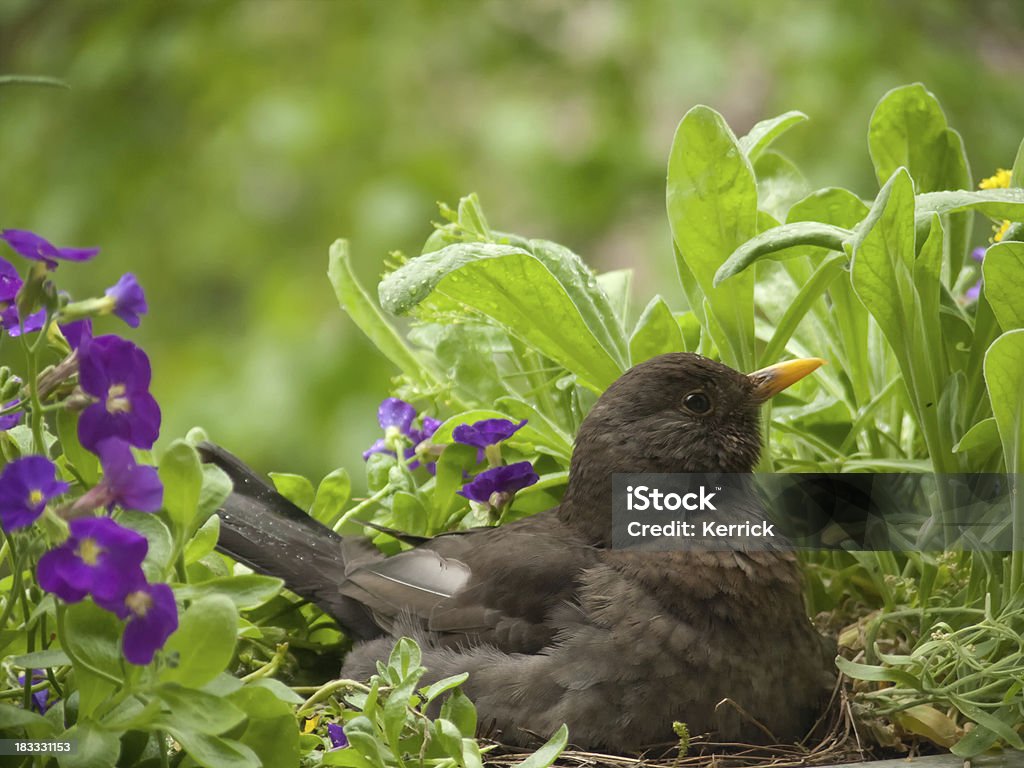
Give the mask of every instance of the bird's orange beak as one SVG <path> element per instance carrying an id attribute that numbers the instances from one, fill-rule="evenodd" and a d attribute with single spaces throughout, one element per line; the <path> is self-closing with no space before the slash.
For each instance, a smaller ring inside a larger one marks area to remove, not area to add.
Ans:
<path id="1" fill-rule="evenodd" d="M 760 401 L 764 401 L 772 397 L 814 371 L 828 361 L 819 358 L 806 358 L 786 361 L 764 368 L 749 374 L 748 377 L 754 385 L 754 392 Z"/>

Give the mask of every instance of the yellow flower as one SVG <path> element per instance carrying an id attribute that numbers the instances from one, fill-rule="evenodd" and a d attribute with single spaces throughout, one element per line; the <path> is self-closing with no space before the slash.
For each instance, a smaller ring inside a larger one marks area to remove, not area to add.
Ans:
<path id="1" fill-rule="evenodd" d="M 992 238 L 992 242 L 1000 242 L 1006 234 L 1011 225 L 1010 220 L 1005 220 L 997 227 L 993 226 L 994 234 Z"/>
<path id="2" fill-rule="evenodd" d="M 979 189 L 986 190 L 986 189 L 1009 188 L 1011 181 L 1011 170 L 999 168 L 994 175 L 984 179 L 979 184 Z"/>

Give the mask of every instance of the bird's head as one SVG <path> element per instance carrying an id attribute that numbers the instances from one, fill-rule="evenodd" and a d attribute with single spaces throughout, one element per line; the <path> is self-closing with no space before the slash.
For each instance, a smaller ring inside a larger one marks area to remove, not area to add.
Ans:
<path id="1" fill-rule="evenodd" d="M 582 461 L 606 472 L 750 472 L 756 466 L 761 449 L 760 406 L 771 397 L 818 368 L 824 361 L 817 358 L 790 360 L 746 375 L 720 363 L 693 353 L 669 353 L 654 358 L 630 369 L 610 386 L 591 410 L 580 429 L 573 458 L 574 470 Z"/>

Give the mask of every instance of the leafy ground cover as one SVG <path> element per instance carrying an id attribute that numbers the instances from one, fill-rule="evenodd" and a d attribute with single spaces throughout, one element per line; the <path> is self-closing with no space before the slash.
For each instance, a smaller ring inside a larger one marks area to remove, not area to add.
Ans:
<path id="1" fill-rule="evenodd" d="M 770 412 L 764 470 L 839 472 L 1021 472 L 1024 464 L 1024 289 L 1024 156 L 978 183 L 936 99 L 916 84 L 885 94 L 870 119 L 868 143 L 880 190 L 872 201 L 837 187 L 814 190 L 771 142 L 807 119 L 795 111 L 763 122 L 738 139 L 715 111 L 697 106 L 682 118 L 669 153 L 666 203 L 676 265 L 689 309 L 677 311 L 660 295 L 634 306 L 628 270 L 597 274 L 564 245 L 494 230 L 472 194 L 442 215 L 419 256 L 391 253 L 374 301 L 352 272 L 345 240 L 330 247 L 328 274 L 341 306 L 399 372 L 376 415 L 383 433 L 364 455 L 369 495 L 353 499 L 348 471 L 338 469 L 316 483 L 296 474 L 273 475 L 278 490 L 342 534 L 369 535 L 387 552 L 403 545 L 366 521 L 418 535 L 514 520 L 556 504 L 565 485 L 573 435 L 596 397 L 626 368 L 663 352 L 691 349 L 748 372 L 790 355 L 826 357 L 831 365 L 778 398 Z M 4 367 L 0 373 L 2 578 L 0 728 L 13 737 L 78 741 L 75 754 L 24 757 L 25 765 L 246 765 L 475 766 L 491 747 L 475 739 L 476 715 L 456 676 L 423 690 L 418 648 L 404 641 L 371 681 L 331 680 L 348 641 L 321 613 L 215 552 L 218 506 L 230 489 L 223 472 L 200 464 L 194 446 L 206 436 L 198 429 L 153 457 L 162 412 L 149 391 L 150 363 L 144 351 L 120 334 L 97 335 L 92 326 L 120 321 L 136 327 L 148 308 L 139 282 L 127 274 L 101 297 L 75 300 L 57 290 L 64 263 L 98 259 L 97 249 L 59 248 L 34 233 L 10 229 L 1 234 L 18 261 L 0 263 Z M 970 756 L 998 746 L 1021 750 L 1024 721 L 1024 503 L 1017 494 L 1009 526 L 1014 552 L 835 552 L 806 555 L 808 611 L 840 637 L 843 715 L 862 743 L 907 749 L 920 740 Z M 563 729 L 533 756 L 513 758 L 528 768 L 550 764 L 572 738 Z M 437 718 L 423 714 L 433 700 L 443 701 Z M 951 500 L 935 498 L 940 516 Z"/>

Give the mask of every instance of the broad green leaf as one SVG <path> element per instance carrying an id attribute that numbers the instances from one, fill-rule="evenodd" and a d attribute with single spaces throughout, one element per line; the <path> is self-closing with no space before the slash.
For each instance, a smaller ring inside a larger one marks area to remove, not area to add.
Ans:
<path id="1" fill-rule="evenodd" d="M 1010 187 L 1024 187 L 1024 140 L 1022 140 L 1018 147 L 1011 173 L 1011 178 Z"/>
<path id="2" fill-rule="evenodd" d="M 175 682 L 190 687 L 199 687 L 211 680 L 226 668 L 234 653 L 238 612 L 233 602 L 227 595 L 213 594 L 198 599 L 181 615 L 178 629 L 167 641 L 163 652 L 170 662 L 160 673 L 159 679 L 164 682 Z"/>
<path id="3" fill-rule="evenodd" d="M 906 167 L 914 180 L 918 192 L 931 192 L 950 189 L 966 189 L 972 185 L 960 135 L 948 126 L 945 115 L 937 99 L 921 83 L 894 88 L 880 100 L 871 117 L 869 127 L 869 148 L 879 185 L 883 184 L 901 167 Z"/>
<path id="4" fill-rule="evenodd" d="M 329 254 L 328 277 L 335 291 L 339 304 L 363 333 L 370 339 L 380 352 L 403 372 L 423 382 L 433 382 L 433 377 L 370 299 L 366 292 L 356 279 L 350 264 L 349 249 L 347 240 L 338 240 L 331 246 Z"/>
<path id="5" fill-rule="evenodd" d="M 114 614 L 100 608 L 90 601 L 84 601 L 67 607 L 66 616 L 66 641 L 76 660 L 74 668 L 79 691 L 79 718 L 88 718 L 116 687 L 109 678 L 121 679 L 123 658 L 120 649 L 121 623 Z"/>
<path id="6" fill-rule="evenodd" d="M 836 665 L 841 672 L 854 679 L 863 680 L 871 682 L 894 682 L 913 690 L 919 690 L 920 682 L 910 673 L 894 668 L 870 665 L 850 661 L 840 656 L 836 658 Z"/>
<path id="7" fill-rule="evenodd" d="M 245 720 L 246 713 L 225 699 L 205 692 L 166 682 L 157 689 L 157 695 L 169 709 L 172 718 L 182 727 L 191 729 L 210 735 L 220 735 Z"/>
<path id="8" fill-rule="evenodd" d="M 458 244 L 415 258 L 384 278 L 379 287 L 382 307 L 396 314 L 406 314 L 435 291 L 486 315 L 518 338 L 578 376 L 581 384 L 598 392 L 603 391 L 622 371 L 624 366 L 615 359 L 613 350 L 606 349 L 588 325 L 576 302 L 585 307 L 588 301 L 571 286 L 564 286 L 538 257 L 514 246 L 479 244 Z"/>
<path id="9" fill-rule="evenodd" d="M 684 351 L 685 347 L 681 330 L 669 307 L 660 296 L 655 296 L 648 304 L 638 320 L 630 340 L 630 362 L 633 366 L 663 353 Z"/>
<path id="10" fill-rule="evenodd" d="M 1007 219 L 1013 221 L 1024 221 L 1024 189 L 1012 188 L 998 189 L 940 191 L 917 194 L 916 201 L 917 217 L 927 224 L 932 213 L 944 214 L 973 210 L 997 220 Z"/>
<path id="11" fill-rule="evenodd" d="M 768 150 L 753 163 L 757 186 L 759 211 L 773 218 L 759 217 L 759 231 L 777 226 L 780 220 L 784 220 L 791 206 L 806 196 L 810 188 L 808 181 L 800 170 L 790 159 L 779 153 Z"/>
<path id="12" fill-rule="evenodd" d="M 821 247 L 829 250 L 842 252 L 845 242 L 853 237 L 852 231 L 829 224 L 809 221 L 800 221 L 781 225 L 761 233 L 742 245 L 733 252 L 717 272 L 714 279 L 716 285 L 742 272 L 760 259 L 770 257 L 777 259 L 803 255 L 803 251 L 786 251 L 797 246 L 810 246 Z"/>
<path id="13" fill-rule="evenodd" d="M 543 240 L 530 240 L 529 251 L 543 263 L 565 289 L 586 323 L 605 349 L 609 351 L 621 367 L 625 367 L 627 360 L 626 339 L 621 321 L 602 285 L 593 272 L 576 253 L 554 242 Z"/>
<path id="14" fill-rule="evenodd" d="M 999 434 L 995 418 L 989 417 L 973 425 L 964 435 L 955 447 L 953 451 L 962 452 L 999 447 Z"/>
<path id="15" fill-rule="evenodd" d="M 279 493 L 302 510 L 309 510 L 315 498 L 315 492 L 311 481 L 307 478 L 298 474 L 286 473 L 271 473 L 269 475 L 278 493 Z"/>
<path id="16" fill-rule="evenodd" d="M 751 163 L 755 162 L 769 145 L 789 129 L 807 120 L 807 115 L 798 111 L 789 111 L 774 118 L 763 120 L 755 124 L 747 134 L 738 140 L 739 146 L 748 157 Z"/>
<path id="17" fill-rule="evenodd" d="M 28 726 L 35 726 L 43 729 L 52 730 L 51 724 L 40 714 L 8 703 L 0 702 L 0 733 L 10 735 L 10 729 L 19 729 Z"/>
<path id="18" fill-rule="evenodd" d="M 276 678 L 265 677 L 259 678 L 247 684 L 248 687 L 253 687 L 264 688 L 271 692 L 275 697 L 286 704 L 299 705 L 303 703 L 305 699 L 297 694 L 292 689 Z"/>
<path id="19" fill-rule="evenodd" d="M 60 768 L 109 768 L 117 762 L 121 747 L 118 733 L 101 729 L 92 722 L 80 720 L 78 724 L 68 729 L 59 739 L 77 742 L 75 752 L 65 753 L 58 753 L 57 762 Z"/>
<path id="20" fill-rule="evenodd" d="M 912 326 L 912 318 L 909 314 L 915 303 L 915 294 L 911 274 L 914 256 L 915 232 L 913 221 L 913 184 L 908 173 L 901 168 L 883 187 L 855 239 L 851 273 L 853 285 L 857 295 L 875 318 L 892 346 L 897 349 L 902 349 L 907 333 Z"/>
<path id="21" fill-rule="evenodd" d="M 207 521 L 221 506 L 232 490 L 232 484 L 230 478 L 221 468 L 211 464 L 202 464 L 203 477 L 198 506 L 199 514 L 193 526 L 196 529 Z"/>
<path id="22" fill-rule="evenodd" d="M 1006 461 L 1006 471 L 1013 473 L 1024 473 L 1024 329 L 1016 329 L 1002 334 L 991 346 L 985 355 L 984 374 Z"/>
<path id="23" fill-rule="evenodd" d="M 80 443 L 77 435 L 78 413 L 66 408 L 59 408 L 56 413 L 56 426 L 63 455 L 85 482 L 89 486 L 95 485 L 99 478 L 99 462 L 97 457 L 92 453 L 86 450 Z"/>
<path id="24" fill-rule="evenodd" d="M 543 435 L 544 440 L 536 444 L 545 446 L 545 451 L 567 460 L 571 456 L 573 438 L 556 423 L 532 405 L 516 397 L 507 396 L 498 399 L 495 405 L 506 413 L 515 421 L 528 420 L 527 426 Z"/>
<path id="25" fill-rule="evenodd" d="M 870 209 L 861 199 L 847 189 L 836 187 L 828 187 L 814 191 L 791 207 L 787 217 L 787 223 L 812 221 L 825 223 L 851 230 L 868 215 Z"/>
<path id="26" fill-rule="evenodd" d="M 563 724 L 547 742 L 535 752 L 523 760 L 515 764 L 514 768 L 547 768 L 553 764 L 564 750 L 568 742 L 569 734 L 567 726 Z"/>
<path id="27" fill-rule="evenodd" d="M 189 533 L 191 525 L 197 514 L 203 479 L 203 473 L 198 455 L 195 448 L 185 441 L 178 439 L 171 444 L 160 459 L 158 471 L 164 486 L 164 506 L 175 528 L 175 537 L 180 539 Z"/>
<path id="28" fill-rule="evenodd" d="M 197 562 L 213 551 L 219 539 L 220 525 L 220 517 L 212 514 L 200 527 L 188 542 L 184 552 L 184 560 L 187 566 Z"/>
<path id="29" fill-rule="evenodd" d="M 172 718 L 166 718 L 159 726 L 165 730 L 182 746 L 184 752 L 203 768 L 255 768 L 262 765 L 258 757 L 249 747 L 234 739 L 229 739 L 205 734 L 193 729 L 182 727 Z"/>
<path id="30" fill-rule="evenodd" d="M 254 608 L 264 604 L 280 593 L 284 582 L 279 578 L 256 574 L 241 574 L 216 578 L 201 582 L 177 585 L 174 588 L 176 598 L 181 601 L 189 601 L 212 595 L 223 595 L 230 599 L 238 610 L 245 610 Z"/>
<path id="31" fill-rule="evenodd" d="M 299 732 L 291 706 L 283 701 L 268 689 L 247 685 L 226 699 L 244 712 L 248 719 L 245 729 L 237 739 L 257 754 L 265 768 L 297 765 L 299 760 Z"/>
<path id="32" fill-rule="evenodd" d="M 465 482 L 464 474 L 476 464 L 477 451 L 475 447 L 458 444 L 451 444 L 445 448 L 436 464 L 435 486 L 432 501 L 433 511 L 430 522 L 430 530 L 435 531 L 442 530 L 450 515 L 456 507 L 466 502 L 463 498 L 455 495 Z"/>
<path id="33" fill-rule="evenodd" d="M 935 744 L 948 748 L 956 742 L 962 733 L 954 721 L 945 714 L 934 707 L 929 705 L 917 705 L 895 713 L 895 719 L 899 726 L 907 731 L 924 737 Z"/>
<path id="34" fill-rule="evenodd" d="M 346 469 L 340 468 L 331 472 L 322 479 L 317 489 L 311 509 L 311 516 L 323 524 L 330 526 L 342 514 L 344 507 L 350 498 L 351 488 L 351 481 Z"/>
<path id="35" fill-rule="evenodd" d="M 174 550 L 172 534 L 159 516 L 141 512 L 120 512 L 116 518 L 119 523 L 143 535 L 148 543 L 148 550 L 142 567 L 149 581 L 165 581 L 171 565 Z"/>
<path id="36" fill-rule="evenodd" d="M 704 326 L 711 332 L 725 362 L 741 370 L 751 370 L 754 363 L 753 296 L 753 275 L 739 275 L 727 284 L 714 286 L 714 275 L 727 258 L 758 232 L 757 193 L 753 169 L 721 115 L 707 107 L 697 106 L 688 112 L 678 126 L 670 153 L 668 168 L 667 208 L 677 254 L 677 265 L 692 309 L 704 311 Z M 703 307 L 694 292 L 696 286 L 707 302 Z"/>
<path id="37" fill-rule="evenodd" d="M 392 497 L 392 525 L 397 530 L 411 535 L 420 536 L 428 535 L 429 516 L 426 508 L 417 495 L 404 491 L 397 491 Z"/>
<path id="38" fill-rule="evenodd" d="M 625 329 L 629 314 L 630 304 L 630 296 L 633 274 L 633 269 L 620 269 L 598 274 L 597 279 L 598 284 L 607 296 L 611 306 L 621 325 Z"/>
<path id="39" fill-rule="evenodd" d="M 468 673 L 461 673 L 461 674 L 450 676 L 436 682 L 428 687 L 421 690 L 424 705 L 428 704 L 438 697 L 439 695 L 460 685 L 468 679 Z"/>
<path id="40" fill-rule="evenodd" d="M 998 242 L 987 250 L 982 267 L 984 276 L 984 291 L 994 313 L 1002 329 L 1007 331 L 1024 327 L 1024 242 Z"/>
<path id="41" fill-rule="evenodd" d="M 22 669 L 43 669 L 53 667 L 69 665 L 70 660 L 66 653 L 59 649 L 49 649 L 10 657 L 9 662 L 12 666 Z"/>
<path id="42" fill-rule="evenodd" d="M 475 733 L 478 720 L 475 706 L 467 696 L 459 689 L 455 689 L 447 697 L 441 707 L 440 717 L 452 722 L 462 734 L 471 736 Z"/>

